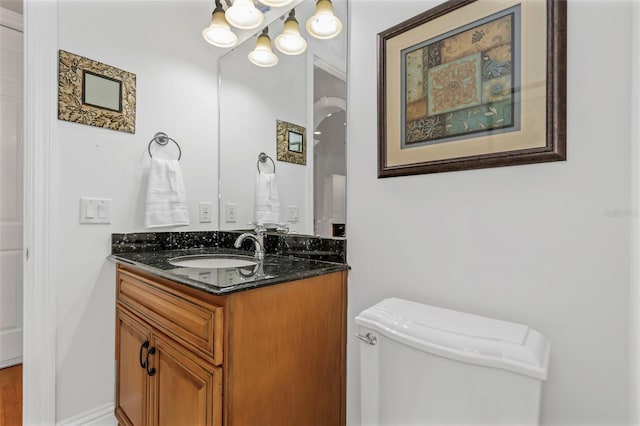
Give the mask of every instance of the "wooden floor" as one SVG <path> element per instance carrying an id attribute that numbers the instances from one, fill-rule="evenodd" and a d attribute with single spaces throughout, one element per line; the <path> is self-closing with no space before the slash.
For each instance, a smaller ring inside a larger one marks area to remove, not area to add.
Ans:
<path id="1" fill-rule="evenodd" d="M 22 426 L 22 364 L 17 366 L 0 369 L 0 426 Z"/>

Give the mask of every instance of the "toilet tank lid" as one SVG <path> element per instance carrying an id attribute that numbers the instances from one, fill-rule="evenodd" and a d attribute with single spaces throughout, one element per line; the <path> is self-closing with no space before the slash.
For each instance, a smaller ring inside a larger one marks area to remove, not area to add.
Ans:
<path id="1" fill-rule="evenodd" d="M 544 380 L 547 378 L 550 344 L 545 336 L 525 325 L 490 318 L 419 303 L 396 298 L 390 298 L 382 301 L 360 313 L 354 320 L 358 325 L 377 331 L 390 339 L 426 352 L 467 363 L 502 369 Z"/>

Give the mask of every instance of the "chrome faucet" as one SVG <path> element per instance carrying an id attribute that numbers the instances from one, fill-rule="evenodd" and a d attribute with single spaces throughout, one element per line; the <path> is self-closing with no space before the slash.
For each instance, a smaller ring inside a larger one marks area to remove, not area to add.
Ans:
<path id="1" fill-rule="evenodd" d="M 263 228 L 258 227 L 254 233 L 248 232 L 241 234 L 236 240 L 234 244 L 235 248 L 240 248 L 245 239 L 249 239 L 253 241 L 254 245 L 255 253 L 255 258 L 259 260 L 263 260 L 265 255 L 264 242 L 264 237 L 266 232 Z"/>

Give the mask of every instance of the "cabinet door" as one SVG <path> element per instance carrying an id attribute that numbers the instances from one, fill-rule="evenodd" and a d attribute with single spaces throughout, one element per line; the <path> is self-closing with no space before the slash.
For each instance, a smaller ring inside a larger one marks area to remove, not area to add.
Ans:
<path id="1" fill-rule="evenodd" d="M 153 344 L 155 352 L 150 358 L 150 368 L 155 368 L 155 374 L 150 378 L 151 424 L 161 426 L 189 425 L 194 426 L 221 426 L 222 414 L 222 370 L 211 365 L 202 360 L 196 355 L 171 340 L 154 335 Z"/>
<path id="2" fill-rule="evenodd" d="M 116 373 L 117 384 L 116 393 L 116 415 L 120 425 L 137 426 L 146 426 L 148 422 L 147 398 L 148 394 L 148 377 L 146 369 L 141 365 L 146 359 L 150 344 L 151 333 L 143 324 L 121 310 L 117 308 L 116 315 L 116 358 L 117 362 Z"/>

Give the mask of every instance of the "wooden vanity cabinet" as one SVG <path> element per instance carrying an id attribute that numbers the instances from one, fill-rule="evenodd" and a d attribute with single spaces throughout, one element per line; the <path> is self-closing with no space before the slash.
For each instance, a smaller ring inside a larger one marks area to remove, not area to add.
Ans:
<path id="1" fill-rule="evenodd" d="M 116 416 L 120 424 L 136 426 L 149 425 L 221 425 L 222 399 L 222 369 L 200 358 L 183 346 L 171 339 L 163 336 L 153 328 L 141 321 L 125 309 L 118 307 L 116 311 L 116 351 L 117 367 Z"/>
<path id="2" fill-rule="evenodd" d="M 207 359 L 180 340 L 193 340 L 192 334 L 170 337 L 184 322 L 192 326 L 201 322 L 193 319 L 194 312 L 212 310 L 206 305 L 202 306 L 191 300 L 162 290 L 146 278 L 123 271 L 118 271 L 118 298 L 116 308 L 116 416 L 121 425 L 141 426 L 146 425 L 222 425 L 222 368 L 214 365 L 213 356 Z M 202 334 L 202 327 L 191 330 L 193 334 Z M 169 324 L 171 315 L 175 316 L 176 324 Z M 221 317 L 220 307 L 212 308 Z M 147 290 L 146 294 L 137 290 Z M 213 322 L 214 314 L 209 316 Z"/>
<path id="3" fill-rule="evenodd" d="M 116 416 L 121 425 L 189 425 L 238 426 L 267 425 L 324 426 L 345 425 L 346 306 L 346 271 L 218 296 L 148 274 L 120 263 L 117 272 L 116 338 L 117 379 Z"/>

